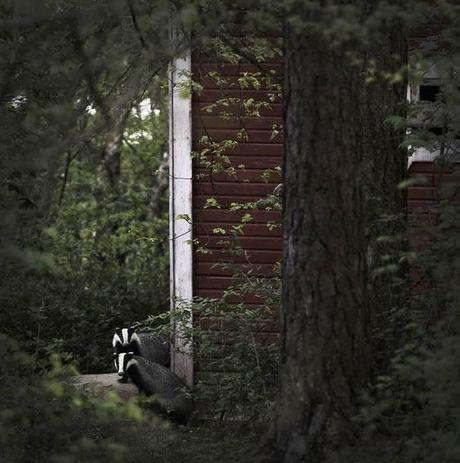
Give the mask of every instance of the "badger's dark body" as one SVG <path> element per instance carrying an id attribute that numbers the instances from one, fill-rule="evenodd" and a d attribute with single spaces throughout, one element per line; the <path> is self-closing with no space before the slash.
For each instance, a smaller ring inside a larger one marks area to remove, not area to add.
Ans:
<path id="1" fill-rule="evenodd" d="M 168 341 L 157 335 L 150 333 L 137 333 L 132 328 L 124 329 L 117 329 L 113 338 L 113 348 L 114 354 L 133 352 L 136 355 L 143 357 L 148 360 L 166 367 L 170 367 L 170 345 Z"/>
<path id="2" fill-rule="evenodd" d="M 150 333 L 137 333 L 133 336 L 132 347 L 132 351 L 136 355 L 143 357 L 147 360 L 158 364 L 165 367 L 170 367 L 170 343 L 158 336 Z"/>
<path id="3" fill-rule="evenodd" d="M 127 354 L 125 370 L 132 382 L 147 396 L 155 396 L 156 401 L 154 406 L 160 413 L 164 413 L 177 422 L 185 425 L 194 409 L 193 401 L 190 396 L 190 392 L 186 385 L 173 373 L 166 368 L 158 364 L 151 362 L 140 356 Z"/>

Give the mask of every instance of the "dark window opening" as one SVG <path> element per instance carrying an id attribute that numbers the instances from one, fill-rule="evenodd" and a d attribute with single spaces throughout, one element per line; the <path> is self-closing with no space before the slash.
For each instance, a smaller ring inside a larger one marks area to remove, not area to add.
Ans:
<path id="1" fill-rule="evenodd" d="M 439 95 L 440 91 L 440 86 L 428 85 L 421 85 L 420 88 L 420 92 L 419 97 L 420 101 L 426 101 L 435 102 L 438 95 Z"/>
<path id="2" fill-rule="evenodd" d="M 443 135 L 444 129 L 440 127 L 432 127 L 428 130 L 432 133 L 437 136 L 439 136 Z"/>
<path id="3" fill-rule="evenodd" d="M 446 128 L 438 127 L 431 127 L 427 130 L 436 137 L 441 137 L 441 136 L 445 138 L 445 140 L 451 141 L 456 140 L 460 140 L 460 132 L 450 131 L 446 131 Z"/>

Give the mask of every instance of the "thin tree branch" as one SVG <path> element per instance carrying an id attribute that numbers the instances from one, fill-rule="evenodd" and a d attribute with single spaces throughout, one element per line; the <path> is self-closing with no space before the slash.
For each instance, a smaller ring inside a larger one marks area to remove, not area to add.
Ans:
<path id="1" fill-rule="evenodd" d="M 138 36 L 139 40 L 141 44 L 144 49 L 149 49 L 149 47 L 143 36 L 142 32 L 140 29 L 134 9 L 134 7 L 131 0 L 126 0 L 130 13 L 133 25 L 134 28 Z"/>
<path id="2" fill-rule="evenodd" d="M 58 203 L 58 208 L 60 208 L 62 204 L 68 179 L 69 169 L 70 171 L 70 167 L 72 160 L 76 157 L 71 155 L 70 150 L 67 154 L 65 164 L 64 175 L 59 198 Z"/>

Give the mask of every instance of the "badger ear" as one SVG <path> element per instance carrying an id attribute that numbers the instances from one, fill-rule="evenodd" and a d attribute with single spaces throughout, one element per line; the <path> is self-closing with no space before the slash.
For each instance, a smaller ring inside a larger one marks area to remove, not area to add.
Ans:
<path id="1" fill-rule="evenodd" d="M 114 347 L 118 344 L 122 344 L 122 341 L 119 332 L 116 331 L 113 336 L 112 339 L 112 347 Z"/>
<path id="2" fill-rule="evenodd" d="M 134 351 L 134 354 L 137 354 L 139 350 L 139 346 L 141 343 L 141 341 L 137 333 L 135 331 L 130 338 L 131 343 L 130 343 Z"/>

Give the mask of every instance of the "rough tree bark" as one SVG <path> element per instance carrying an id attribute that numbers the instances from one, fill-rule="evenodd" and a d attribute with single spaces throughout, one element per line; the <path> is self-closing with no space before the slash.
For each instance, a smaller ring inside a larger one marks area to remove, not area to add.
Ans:
<path id="1" fill-rule="evenodd" d="M 273 462 L 325 461 L 327 455 L 353 440 L 356 431 L 351 419 L 356 412 L 358 394 L 369 378 L 368 328 L 369 324 L 366 223 L 362 182 L 363 156 L 363 133 L 360 118 L 360 98 L 364 80 L 361 67 L 351 64 L 348 45 L 340 44 L 333 48 L 318 30 L 312 33 L 308 27 L 297 28 L 288 23 L 285 29 L 285 112 L 284 207 L 283 226 L 284 234 L 280 390 L 273 429 Z"/>
<path id="2" fill-rule="evenodd" d="M 351 418 L 354 414 L 358 392 L 368 379 L 368 318 L 366 252 L 364 201 L 361 184 L 362 136 L 359 124 L 359 97 L 362 86 L 359 67 L 352 67 L 342 48 L 333 50 L 318 36 L 312 37 L 287 26 L 285 38 L 286 60 L 285 109 L 284 222 L 284 254 L 282 306 L 281 386 L 275 428 L 275 461 L 291 462 L 304 461 L 322 461 L 327 448 L 335 448 L 354 433 Z"/>
<path id="3" fill-rule="evenodd" d="M 394 113 L 395 104 L 400 102 L 400 93 L 396 92 L 385 104 L 385 110 L 376 110 L 367 118 L 363 117 L 362 105 L 379 105 L 393 90 L 387 85 L 378 85 L 366 92 L 365 68 L 372 53 L 371 49 L 364 50 L 363 42 L 343 41 L 331 46 L 331 42 L 315 24 L 315 17 L 309 17 L 311 27 L 300 27 L 293 21 L 285 27 L 285 110 L 284 209 L 283 224 L 284 236 L 280 390 L 274 422 L 270 435 L 272 445 L 271 456 L 273 462 L 321 462 L 336 458 L 341 449 L 353 443 L 360 432 L 352 420 L 358 409 L 359 394 L 369 380 L 371 367 L 368 253 L 368 219 L 365 189 L 371 175 L 376 175 L 377 188 L 382 195 L 392 195 L 391 203 L 400 207 L 401 198 L 395 187 L 401 178 L 402 159 L 398 159 L 396 136 L 383 126 L 385 118 Z M 368 16 L 370 2 L 354 0 L 338 3 L 353 5 L 358 15 Z M 391 47 L 383 47 L 378 53 L 384 60 Z M 385 138 L 383 145 L 372 141 L 372 136 Z M 380 97 L 376 102 L 367 100 L 371 95 Z M 392 179 L 384 178 L 389 171 Z M 374 160 L 384 152 L 384 157 Z"/>

